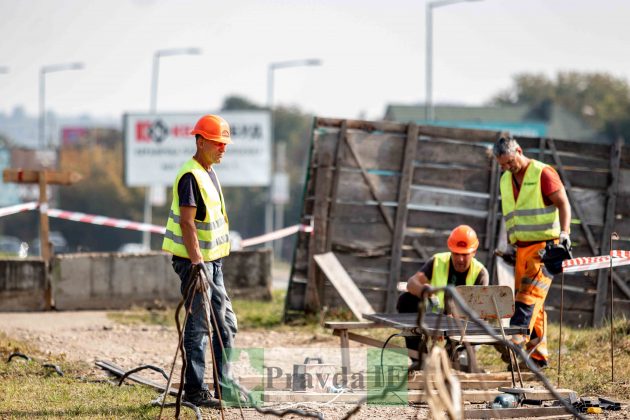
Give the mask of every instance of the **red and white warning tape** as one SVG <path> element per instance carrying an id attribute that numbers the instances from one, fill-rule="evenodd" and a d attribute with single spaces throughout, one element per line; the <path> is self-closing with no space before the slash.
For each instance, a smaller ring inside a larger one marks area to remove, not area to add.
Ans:
<path id="1" fill-rule="evenodd" d="M 611 250 L 609 254 L 613 257 L 626 258 L 630 258 L 630 251 L 622 250 Z"/>
<path id="2" fill-rule="evenodd" d="M 0 209 L 0 217 L 9 215 L 25 211 L 33 210 L 38 207 L 38 202 L 30 202 L 28 203 L 24 203 L 6 207 Z"/>
<path id="3" fill-rule="evenodd" d="M 630 264 L 630 252 L 626 251 L 612 250 L 610 256 L 582 257 L 572 259 L 563 261 L 563 272 L 565 273 L 587 271 L 605 268 L 609 268 L 611 264 L 611 257 L 613 267 L 617 266 L 628 265 Z"/>
<path id="4" fill-rule="evenodd" d="M 124 229 L 142 231 L 146 231 L 159 234 L 164 234 L 165 230 L 164 226 L 142 223 L 121 219 L 116 219 L 103 216 L 67 211 L 56 209 L 48 209 L 47 212 L 49 217 L 57 218 L 74 221 Z M 282 229 L 255 237 L 242 240 L 240 245 L 244 248 L 289 236 L 299 231 L 308 232 L 312 232 L 312 227 L 308 225 L 294 225 Z M 33 210 L 39 207 L 37 202 L 32 202 L 1 208 L 0 209 L 0 217 L 24 211 Z"/>
<path id="5" fill-rule="evenodd" d="M 48 216 L 51 217 L 104 226 L 133 230 L 150 232 L 163 234 L 166 229 L 162 226 L 135 222 L 122 219 L 117 219 L 77 212 L 73 212 L 56 209 L 48 209 Z"/>
<path id="6" fill-rule="evenodd" d="M 312 232 L 312 226 L 306 225 L 295 225 L 255 237 L 242 240 L 241 245 L 243 248 L 255 245 L 289 236 L 299 231 L 306 232 Z"/>

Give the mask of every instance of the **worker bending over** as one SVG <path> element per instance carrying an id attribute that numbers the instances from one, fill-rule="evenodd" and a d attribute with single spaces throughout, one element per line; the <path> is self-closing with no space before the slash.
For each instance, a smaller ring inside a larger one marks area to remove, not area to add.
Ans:
<path id="1" fill-rule="evenodd" d="M 482 263 L 477 260 L 475 256 L 479 243 L 476 232 L 469 225 L 460 225 L 451 232 L 447 242 L 450 252 L 436 253 L 407 281 L 407 291 L 400 295 L 397 304 L 398 313 L 417 313 L 419 304 L 422 302 L 421 295 L 426 286 L 438 288 L 449 285 L 458 286 L 489 285 L 489 273 Z M 407 348 L 418 350 L 420 345 L 421 336 L 405 337 Z M 440 291 L 435 294 L 438 312 L 444 312 L 444 293 Z"/>

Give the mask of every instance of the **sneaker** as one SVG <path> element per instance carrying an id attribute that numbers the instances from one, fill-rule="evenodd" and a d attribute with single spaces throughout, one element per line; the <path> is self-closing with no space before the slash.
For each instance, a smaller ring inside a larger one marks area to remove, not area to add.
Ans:
<path id="1" fill-rule="evenodd" d="M 198 391 L 189 393 L 190 392 L 185 392 L 184 395 L 183 400 L 192 404 L 198 407 L 204 407 L 219 408 L 221 404 L 219 400 L 213 397 L 212 396 L 209 390 L 202 389 Z"/>

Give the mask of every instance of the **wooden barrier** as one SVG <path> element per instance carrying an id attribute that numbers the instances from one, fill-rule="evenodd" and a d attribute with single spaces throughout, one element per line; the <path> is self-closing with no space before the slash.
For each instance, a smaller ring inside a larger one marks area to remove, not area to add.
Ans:
<path id="1" fill-rule="evenodd" d="M 395 287 L 398 282 L 407 280 L 434 253 L 446 250 L 446 240 L 450 231 L 459 224 L 468 224 L 476 230 L 480 240 L 477 256 L 491 272 L 491 281 L 495 281 L 493 252 L 498 242 L 501 219 L 499 185 L 500 171 L 490 151 L 498 133 L 490 131 L 421 126 L 410 124 L 315 118 L 303 205 L 300 223 L 313 224 L 314 234 L 299 232 L 285 308 L 285 318 L 318 311 L 324 306 L 331 308 L 345 306 L 343 300 L 314 263 L 313 255 L 333 252 L 361 292 L 377 312 L 393 311 L 398 292 Z M 616 249 L 630 249 L 630 151 L 622 149 L 622 139 L 611 145 L 558 139 L 517 137 L 526 155 L 554 166 L 565 183 L 575 219 L 571 234 L 574 256 L 591 256 L 608 253 L 611 232 L 617 232 L 621 238 L 613 244 Z M 565 319 L 576 325 L 599 325 L 608 316 L 609 308 L 607 270 L 565 276 L 565 293 L 571 293 L 574 304 L 565 305 Z M 614 281 L 615 309 L 626 314 L 630 313 L 630 268 L 615 269 Z M 558 319 L 559 289 L 555 281 L 548 298 L 550 320 Z"/>

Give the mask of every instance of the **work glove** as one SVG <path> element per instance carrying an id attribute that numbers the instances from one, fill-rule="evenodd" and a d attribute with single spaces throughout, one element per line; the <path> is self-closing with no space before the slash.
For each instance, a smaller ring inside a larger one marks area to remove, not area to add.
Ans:
<path id="1" fill-rule="evenodd" d="M 563 245 L 564 245 L 567 250 L 571 250 L 571 240 L 568 232 L 562 231 L 560 234 L 559 239 L 559 243 Z"/>

